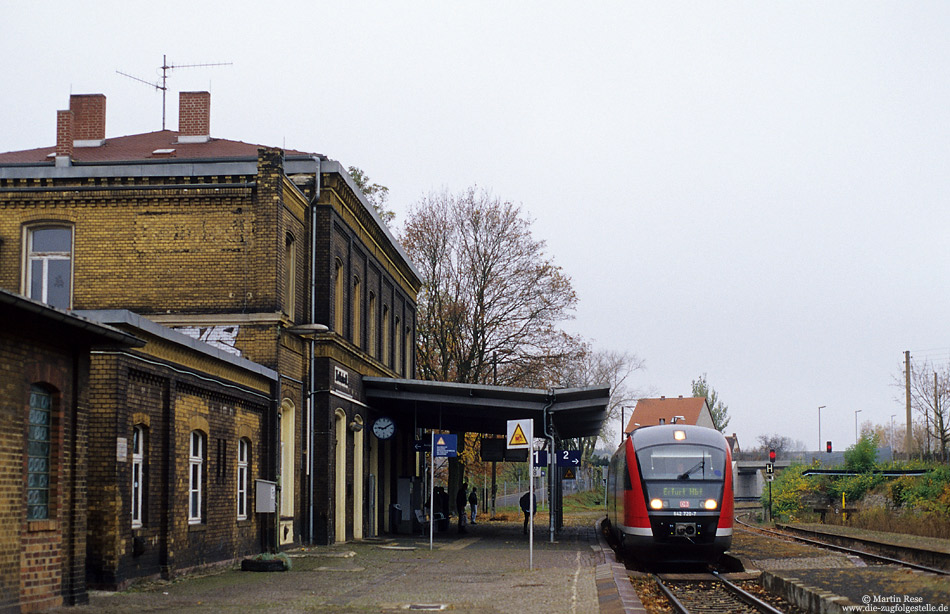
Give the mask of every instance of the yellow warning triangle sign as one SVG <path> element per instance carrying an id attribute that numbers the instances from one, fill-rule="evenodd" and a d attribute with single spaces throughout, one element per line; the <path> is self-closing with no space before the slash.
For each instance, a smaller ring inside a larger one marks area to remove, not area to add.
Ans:
<path id="1" fill-rule="evenodd" d="M 525 435 L 519 423 L 515 428 L 515 429 L 509 442 L 508 446 L 519 445 L 525 445 L 528 443 Z"/>
<path id="2" fill-rule="evenodd" d="M 441 436 L 439 436 L 438 441 L 437 439 L 436 445 L 443 446 L 445 445 L 445 442 L 443 437 Z"/>
<path id="3" fill-rule="evenodd" d="M 575 476 L 573 469 L 569 468 L 565 471 L 563 478 L 563 479 L 572 480 L 576 479 Z"/>

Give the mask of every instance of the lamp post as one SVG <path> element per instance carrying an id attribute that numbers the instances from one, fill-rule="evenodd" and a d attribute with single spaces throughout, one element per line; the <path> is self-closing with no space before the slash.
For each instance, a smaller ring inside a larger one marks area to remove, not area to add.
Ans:
<path id="1" fill-rule="evenodd" d="M 858 418 L 857 414 L 863 411 L 864 410 L 858 409 L 860 410 L 855 410 L 855 442 L 857 446 L 858 440 Z"/>
<path id="2" fill-rule="evenodd" d="M 818 406 L 818 434 L 819 444 L 817 450 L 820 452 L 822 448 L 821 441 L 821 410 L 827 406 Z"/>
<path id="3" fill-rule="evenodd" d="M 621 406 L 621 427 L 620 431 L 621 439 L 621 443 L 623 442 L 624 436 L 625 424 L 624 426 L 625 414 L 625 406 Z"/>
<path id="4" fill-rule="evenodd" d="M 313 423 L 315 416 L 315 371 L 313 362 L 315 339 L 319 334 L 329 331 L 328 326 L 317 323 L 307 323 L 286 328 L 286 331 L 308 340 L 309 351 L 308 362 L 308 378 L 306 395 L 307 403 L 307 462 L 308 468 L 307 475 L 308 507 L 308 539 L 312 545 L 314 541 L 313 530 L 314 520 L 314 507 L 313 503 L 314 489 L 313 475 L 315 468 L 313 456 L 313 436 L 314 428 Z M 278 443 L 280 440 L 280 433 L 278 433 Z"/>

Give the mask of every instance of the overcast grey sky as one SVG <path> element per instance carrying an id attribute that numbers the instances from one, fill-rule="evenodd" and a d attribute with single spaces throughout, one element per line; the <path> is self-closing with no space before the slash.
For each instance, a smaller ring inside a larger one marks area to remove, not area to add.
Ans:
<path id="1" fill-rule="evenodd" d="M 116 69 L 154 82 L 164 53 L 172 65 L 232 62 L 228 67 L 174 69 L 169 73 L 168 128 L 177 129 L 177 91 L 212 91 L 212 136 L 317 152 L 364 169 L 373 180 L 389 187 L 398 225 L 409 205 L 431 190 L 459 191 L 474 183 L 525 207 L 554 259 L 572 278 L 581 303 L 569 328 L 602 348 L 636 353 L 647 362 L 632 384 L 669 396 L 689 395 L 691 381 L 703 373 L 728 407 L 741 445 L 752 448 L 760 434 L 779 433 L 818 447 L 818 406 L 823 405 L 821 438 L 841 449 L 855 442 L 855 420 L 904 423 L 901 390 L 893 386 L 905 349 L 946 363 L 950 358 L 950 332 L 946 323 L 950 176 L 950 3 L 944 2 L 298 2 L 4 2 L 0 41 L 0 152 L 55 144 L 55 110 L 67 108 L 69 93 L 104 93 L 107 97 L 107 137 L 161 129 L 161 95 L 151 87 L 116 74 Z"/>

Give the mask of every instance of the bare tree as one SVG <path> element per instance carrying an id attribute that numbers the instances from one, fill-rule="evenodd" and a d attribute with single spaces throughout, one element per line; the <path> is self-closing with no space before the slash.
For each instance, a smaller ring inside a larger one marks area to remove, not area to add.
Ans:
<path id="1" fill-rule="evenodd" d="M 456 196 L 445 192 L 423 197 L 409 212 L 401 241 L 423 276 L 423 286 L 418 297 L 417 332 L 418 371 L 424 379 L 472 383 L 495 383 L 507 385 L 527 385 L 550 380 L 552 367 L 561 364 L 578 343 L 557 327 L 570 317 L 577 300 L 569 278 L 544 253 L 545 243 L 531 236 L 531 221 L 523 216 L 519 206 L 501 200 L 472 186 Z"/>
<path id="2" fill-rule="evenodd" d="M 594 350 L 585 342 L 571 360 L 566 361 L 561 374 L 560 387 L 571 388 L 600 385 L 610 385 L 610 394 L 606 419 L 599 435 L 565 442 L 565 448 L 582 450 L 582 462 L 586 462 L 591 458 L 599 442 L 605 444 L 610 451 L 618 442 L 617 434 L 608 426 L 620 417 L 621 407 L 632 403 L 646 394 L 641 391 L 630 388 L 629 381 L 634 372 L 644 368 L 644 361 L 634 354 L 604 350 Z"/>
<path id="3" fill-rule="evenodd" d="M 759 447 L 750 452 L 754 453 L 758 452 L 762 457 L 766 456 L 769 450 L 774 450 L 779 458 L 790 452 L 802 451 L 806 448 L 803 443 L 797 440 L 793 440 L 789 437 L 776 434 L 770 434 L 768 435 L 759 435 L 757 439 L 759 443 Z"/>
<path id="4" fill-rule="evenodd" d="M 916 447 L 924 453 L 940 454 L 943 459 L 947 459 L 947 447 L 950 442 L 950 365 L 940 367 L 927 360 L 911 362 L 911 376 L 910 380 L 911 406 L 917 417 L 912 427 Z M 903 375 L 894 382 L 904 388 L 905 382 Z M 922 426 L 922 430 L 918 427 L 918 423 Z"/>

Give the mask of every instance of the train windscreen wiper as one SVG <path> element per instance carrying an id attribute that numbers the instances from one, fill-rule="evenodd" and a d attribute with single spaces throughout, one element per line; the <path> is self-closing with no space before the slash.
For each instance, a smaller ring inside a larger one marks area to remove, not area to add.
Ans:
<path id="1" fill-rule="evenodd" d="M 680 480 L 685 480 L 689 479 L 690 474 L 694 473 L 697 469 L 704 468 L 705 458 L 691 468 L 676 477 Z"/>

